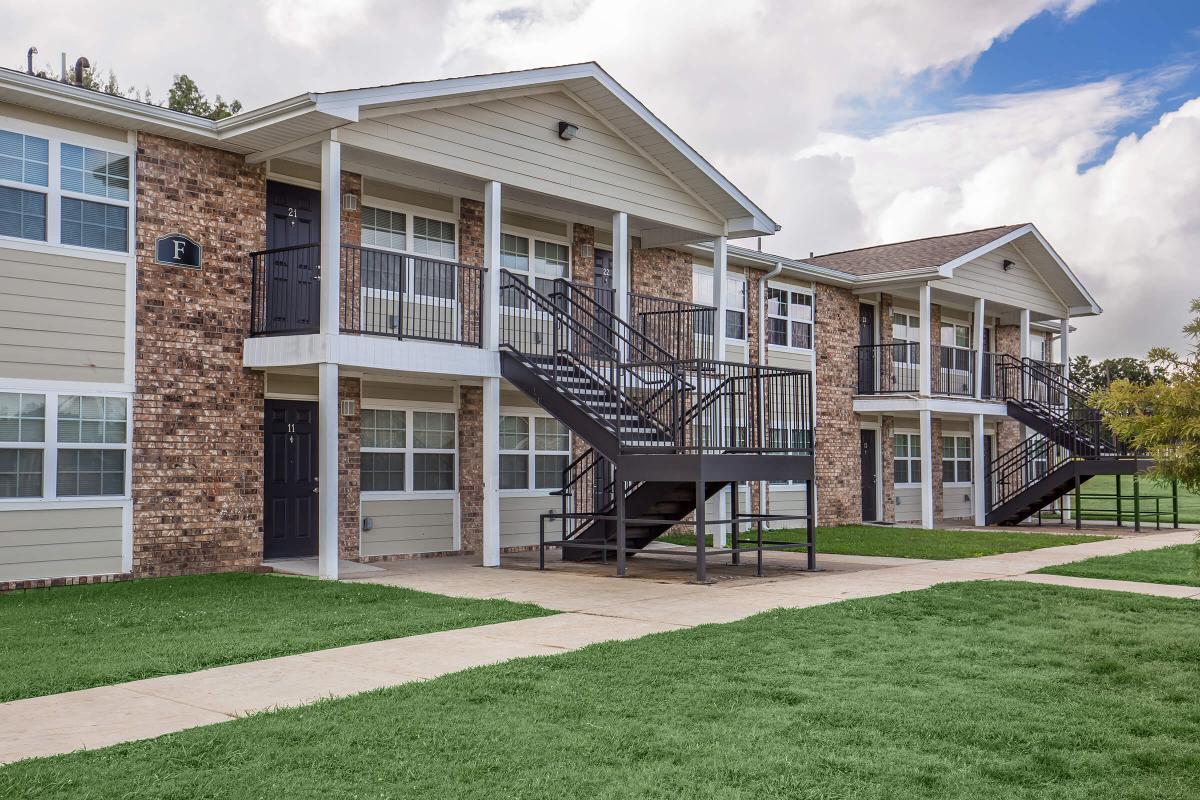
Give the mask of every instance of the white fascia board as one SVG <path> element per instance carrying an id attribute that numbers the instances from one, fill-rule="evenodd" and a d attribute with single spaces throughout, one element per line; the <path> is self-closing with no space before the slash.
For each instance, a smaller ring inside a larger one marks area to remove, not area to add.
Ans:
<path id="1" fill-rule="evenodd" d="M 1082 283 L 1035 226 L 1031 224 L 1028 227 L 1041 245 L 1063 271 L 1081 295 L 1085 301 L 1085 305 L 1080 307 L 1074 305 L 1070 309 L 1070 313 L 1076 316 L 1076 308 L 1087 308 L 1088 312 L 1079 312 L 1080 315 L 1097 315 L 1102 313 L 1102 309 Z"/>
<path id="2" fill-rule="evenodd" d="M 868 395 L 853 398 L 853 412 L 864 414 L 888 414 L 895 413 L 929 411 L 936 414 L 968 415 L 981 414 L 988 417 L 1007 418 L 1007 407 L 1004 403 L 992 401 L 981 401 L 967 398 L 959 399 L 934 397 L 924 398 L 913 395 Z"/>
<path id="3" fill-rule="evenodd" d="M 283 368 L 318 364 L 326 362 L 357 370 L 478 379 L 500 377 L 499 353 L 478 348 L 432 342 L 397 340 L 392 338 L 338 334 L 305 334 L 246 338 L 243 347 L 243 366 L 254 369 Z"/>

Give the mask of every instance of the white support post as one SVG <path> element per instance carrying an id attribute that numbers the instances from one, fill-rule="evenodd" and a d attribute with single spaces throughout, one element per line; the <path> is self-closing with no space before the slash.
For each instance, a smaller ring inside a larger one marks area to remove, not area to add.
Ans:
<path id="1" fill-rule="evenodd" d="M 624 212 L 614 212 L 612 225 L 613 263 L 613 287 L 615 298 L 615 310 L 617 318 L 625 322 L 629 322 L 630 294 L 631 286 L 630 245 L 628 214 Z"/>
<path id="2" fill-rule="evenodd" d="M 1064 317 L 1060 322 L 1060 360 L 1063 365 L 1063 376 L 1069 379 L 1070 375 L 1070 350 L 1069 346 L 1070 322 L 1068 317 Z"/>
<path id="3" fill-rule="evenodd" d="M 931 395 L 932 381 L 932 372 L 935 367 L 933 360 L 932 349 L 933 333 L 931 327 L 931 286 L 927 283 L 919 286 L 919 315 L 920 319 L 919 336 L 919 362 L 921 366 L 919 375 L 920 379 L 919 388 L 920 395 L 927 397 Z"/>
<path id="4" fill-rule="evenodd" d="M 726 323 L 728 303 L 726 290 L 727 274 L 727 237 L 721 236 L 713 240 L 713 298 L 716 308 L 714 327 L 714 358 L 720 361 L 726 360 Z"/>
<path id="5" fill-rule="evenodd" d="M 339 369 L 336 363 L 322 362 L 318 366 L 318 572 L 321 579 L 337 580 L 339 572 L 339 472 L 338 468 L 339 414 L 338 381 Z M 340 330 L 341 170 L 340 145 L 334 133 L 321 142 L 320 268 L 320 331 L 322 335 L 337 335 Z"/>
<path id="6" fill-rule="evenodd" d="M 483 349 L 496 350 L 499 345 L 500 313 L 501 218 L 502 196 L 502 185 L 496 181 L 488 181 L 484 188 L 484 250 L 483 257 L 485 270 L 481 336 Z"/>
<path id="7" fill-rule="evenodd" d="M 338 333 L 340 329 L 340 247 L 341 186 L 340 142 L 332 137 L 321 141 L 320 272 L 320 332 L 325 335 Z"/>
<path id="8" fill-rule="evenodd" d="M 984 416 L 980 414 L 975 414 L 972 419 L 973 424 L 972 449 L 973 504 L 975 525 L 981 527 L 986 524 L 986 496 L 987 466 L 984 462 Z"/>
<path id="9" fill-rule="evenodd" d="M 921 450 L 920 454 L 921 474 L 922 478 L 920 486 L 921 498 L 921 527 L 927 529 L 934 529 L 934 511 L 932 445 L 932 424 L 931 411 L 927 409 L 919 411 Z"/>
<path id="10" fill-rule="evenodd" d="M 318 374 L 318 438 L 318 574 L 321 579 L 336 580 L 339 574 L 339 498 L 338 465 L 339 414 L 338 383 L 339 369 L 337 363 L 319 363 Z"/>
<path id="11" fill-rule="evenodd" d="M 984 375 L 986 360 L 983 346 L 984 334 L 985 299 L 977 298 L 974 305 L 974 312 L 972 342 L 975 349 L 975 371 L 974 394 L 977 399 L 983 399 Z"/>
<path id="12" fill-rule="evenodd" d="M 1031 357 L 1030 347 L 1031 343 L 1030 322 L 1030 311 L 1027 307 L 1020 310 L 1020 321 L 1019 325 L 1020 339 L 1020 354 L 1021 358 Z"/>
<path id="13" fill-rule="evenodd" d="M 500 526 L 499 461 L 500 439 L 499 434 L 500 412 L 500 378 L 485 378 L 483 382 L 482 401 L 483 429 L 483 487 L 482 530 L 483 566 L 497 568 L 500 564 Z"/>

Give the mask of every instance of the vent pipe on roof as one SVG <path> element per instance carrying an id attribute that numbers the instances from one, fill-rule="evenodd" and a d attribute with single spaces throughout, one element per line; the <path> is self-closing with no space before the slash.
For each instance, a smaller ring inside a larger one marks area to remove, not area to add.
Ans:
<path id="1" fill-rule="evenodd" d="M 60 80 L 65 83 L 69 82 L 67 70 L 67 57 L 65 52 L 61 52 L 61 57 Z"/>
<path id="2" fill-rule="evenodd" d="M 27 72 L 30 76 L 34 74 L 33 63 L 33 56 L 39 52 L 35 45 L 28 48 L 27 55 Z"/>
<path id="3" fill-rule="evenodd" d="M 85 57 L 81 57 L 76 60 L 74 71 L 75 84 L 79 86 L 84 86 L 84 70 L 90 68 L 90 61 Z"/>

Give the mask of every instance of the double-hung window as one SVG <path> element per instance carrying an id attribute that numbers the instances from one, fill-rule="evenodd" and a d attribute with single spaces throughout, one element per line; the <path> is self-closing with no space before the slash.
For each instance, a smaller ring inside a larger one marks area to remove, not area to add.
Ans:
<path id="1" fill-rule="evenodd" d="M 129 154 L 33 134 L 0 128 L 0 236 L 116 252 L 129 252 L 130 213 L 132 190 L 132 158 Z"/>
<path id="2" fill-rule="evenodd" d="M 49 140 L 6 130 L 0 130 L 0 235 L 39 241 L 47 241 L 47 202 L 49 183 Z"/>
<path id="3" fill-rule="evenodd" d="M 746 339 L 747 309 L 747 284 L 744 277 L 727 275 L 725 289 L 726 313 L 725 326 L 726 338 L 740 340 Z M 711 271 L 705 268 L 696 267 L 693 271 L 693 302 L 699 305 L 715 307 L 713 291 L 713 276 Z M 713 332 L 705 316 L 697 321 L 697 334 L 711 336 Z"/>
<path id="4" fill-rule="evenodd" d="M 769 285 L 766 292 L 767 308 L 767 338 L 770 345 L 801 349 L 811 349 L 813 345 L 813 295 L 807 292 Z"/>
<path id="5" fill-rule="evenodd" d="M 362 412 L 361 433 L 361 491 L 366 492 L 418 492 L 453 491 L 455 487 L 456 424 L 454 412 L 401 409 L 378 409 L 364 408 Z"/>
<path id="6" fill-rule="evenodd" d="M 566 277 L 569 271 L 570 251 L 566 244 L 515 233 L 501 233 L 501 267 L 527 286 L 532 279 L 534 289 L 544 295 L 554 292 L 554 281 Z M 501 292 L 501 304 L 506 307 L 522 309 L 526 307 L 524 296 L 510 286 Z"/>
<path id="7" fill-rule="evenodd" d="M 361 214 L 361 241 L 366 251 L 363 255 L 362 278 L 364 288 L 412 295 L 437 301 L 454 299 L 457 267 L 452 263 L 456 257 L 456 228 L 455 223 L 404 211 L 364 203 Z"/>
<path id="8" fill-rule="evenodd" d="M 500 417 L 500 489 L 513 491 L 528 490 L 549 490 L 561 488 L 563 472 L 570 462 L 570 439 L 568 429 L 560 422 L 552 418 L 535 415 L 511 414 Z"/>
<path id="9" fill-rule="evenodd" d="M 126 397 L 10 392 L 0 392 L 0 499 L 31 498 L 120 497 L 125 495 L 128 451 L 128 401 Z"/>
<path id="10" fill-rule="evenodd" d="M 893 361 L 898 364 L 909 364 L 916 365 L 921 363 L 920 349 L 917 345 L 920 337 L 920 327 L 921 321 L 917 315 L 904 312 L 893 312 Z"/>
<path id="11" fill-rule="evenodd" d="M 921 480 L 921 442 L 919 434 L 909 433 L 895 433 L 893 437 L 893 462 L 894 484 L 899 485 L 919 484 Z"/>
<path id="12" fill-rule="evenodd" d="M 967 436 L 942 436 L 942 470 L 943 484 L 970 484 L 972 479 L 971 437 Z"/>

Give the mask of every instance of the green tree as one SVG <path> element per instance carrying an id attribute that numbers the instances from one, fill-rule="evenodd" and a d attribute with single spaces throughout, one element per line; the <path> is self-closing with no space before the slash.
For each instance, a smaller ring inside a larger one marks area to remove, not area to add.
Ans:
<path id="1" fill-rule="evenodd" d="M 1071 360 L 1071 378 L 1089 394 L 1097 390 L 1105 388 L 1117 380 L 1124 379 L 1139 385 L 1150 385 L 1161 376 L 1159 368 L 1146 360 L 1130 357 L 1112 358 L 1094 362 L 1086 355 L 1078 355 Z"/>
<path id="2" fill-rule="evenodd" d="M 1182 331 L 1194 342 L 1190 354 L 1180 355 L 1167 348 L 1156 348 L 1147 353 L 1146 364 L 1158 371 L 1153 382 L 1142 384 L 1128 378 L 1120 378 L 1092 394 L 1092 401 L 1101 411 L 1107 424 L 1119 437 L 1133 446 L 1148 453 L 1155 463 L 1151 474 L 1162 479 L 1175 479 L 1193 491 L 1200 491 L 1200 298 L 1191 303 L 1193 319 Z"/>
<path id="3" fill-rule="evenodd" d="M 173 84 L 168 93 L 168 107 L 173 110 L 217 120 L 238 113 L 242 107 L 239 101 L 235 100 L 228 104 L 217 94 L 214 102 L 210 102 L 194 81 L 185 74 L 174 75 Z"/>

